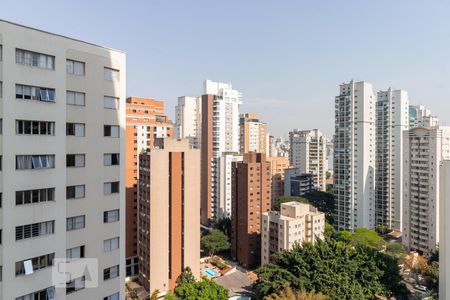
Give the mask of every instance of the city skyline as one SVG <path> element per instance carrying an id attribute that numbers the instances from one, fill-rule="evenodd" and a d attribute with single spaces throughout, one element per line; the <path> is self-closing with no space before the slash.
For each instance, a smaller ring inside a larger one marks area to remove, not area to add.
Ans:
<path id="1" fill-rule="evenodd" d="M 107 8 L 102 1 L 91 3 L 82 1 L 73 6 L 55 1 L 40 2 L 41 9 L 49 12 L 70 10 L 74 16 L 79 15 L 84 18 L 67 18 L 65 14 L 52 14 L 53 18 L 45 18 L 26 10 L 13 1 L 5 1 L 0 18 L 48 31 L 114 47 L 128 52 L 128 70 L 127 96 L 149 97 L 165 101 L 170 119 L 175 120 L 174 110 L 178 96 L 195 96 L 201 93 L 201 82 L 206 79 L 221 82 L 232 82 L 234 87 L 243 93 L 242 112 L 256 113 L 269 126 L 268 131 L 276 136 L 286 136 L 292 128 L 312 129 L 318 128 L 331 138 L 333 131 L 333 99 L 341 82 L 366 80 L 374 84 L 375 92 L 390 88 L 407 90 L 412 105 L 421 104 L 438 114 L 443 124 L 450 124 L 450 113 L 445 108 L 450 95 L 448 64 L 450 52 L 450 42 L 437 37 L 447 36 L 450 30 L 449 21 L 444 16 L 450 5 L 443 2 L 432 6 L 413 1 L 404 6 L 403 1 L 393 3 L 385 1 L 374 3 L 291 3 L 281 6 L 274 4 L 257 5 L 252 1 L 235 6 L 235 2 L 223 4 L 216 9 L 222 14 L 204 14 L 213 10 L 212 3 L 200 0 L 194 3 L 168 2 L 137 2 L 133 8 L 123 2 Z M 79 20 L 95 18 L 96 26 Z M 96 13 L 100 7 L 106 10 L 105 14 Z M 347 12 L 352 18 L 340 18 Z M 141 20 L 146 20 L 148 26 L 142 26 Z M 276 115 L 285 115 L 282 121 Z M 350 27 L 352 36 L 346 35 Z M 420 12 L 421 18 L 413 18 Z"/>

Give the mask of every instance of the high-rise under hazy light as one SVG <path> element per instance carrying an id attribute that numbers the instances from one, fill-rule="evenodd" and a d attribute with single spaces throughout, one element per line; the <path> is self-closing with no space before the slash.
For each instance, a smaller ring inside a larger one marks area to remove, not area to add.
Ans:
<path id="1" fill-rule="evenodd" d="M 409 121 L 408 114 L 409 104 L 407 92 L 403 90 L 393 90 L 389 89 L 386 91 L 380 91 L 377 93 L 376 114 L 376 180 L 375 189 L 376 193 L 375 202 L 375 211 L 376 215 L 375 220 L 377 226 L 382 226 L 386 229 L 392 229 L 400 232 L 402 228 L 402 199 L 403 189 L 402 185 L 403 181 L 403 135 L 404 131 L 409 129 Z"/>
<path id="2" fill-rule="evenodd" d="M 202 124 L 201 135 L 202 163 L 201 161 L 202 175 L 201 212 L 201 223 L 207 226 L 218 218 L 218 208 L 220 185 L 220 175 L 219 170 L 220 158 L 223 153 L 239 153 L 240 145 L 239 108 L 242 102 L 242 96 L 240 92 L 233 89 L 231 83 L 219 83 L 206 80 L 204 83 L 204 95 L 202 95 Z"/>
<path id="3" fill-rule="evenodd" d="M 312 174 L 314 179 L 314 184 L 317 190 L 324 191 L 326 190 L 326 153 L 327 155 L 326 146 L 327 140 L 324 134 L 317 129 L 311 130 L 301 130 L 295 129 L 289 133 L 290 149 L 290 161 L 293 167 L 300 169 L 300 172 L 305 173 Z"/>
<path id="4" fill-rule="evenodd" d="M 440 165 L 442 161 L 450 159 L 450 127 L 440 127 L 436 126 L 429 128 L 420 127 L 412 129 L 405 133 L 403 141 L 404 145 L 404 174 L 403 187 L 404 191 L 403 198 L 403 220 L 402 241 L 404 246 L 409 250 L 416 250 L 428 255 L 435 250 L 439 242 L 439 215 L 441 202 L 446 200 L 440 199 Z"/>
<path id="5" fill-rule="evenodd" d="M 450 255 L 448 255 L 450 248 L 450 172 L 450 160 L 445 160 L 440 167 L 440 198 L 441 202 L 439 214 L 440 230 L 439 232 L 440 236 L 440 241 L 439 248 L 440 252 L 439 263 L 439 295 L 442 299 L 446 299 L 450 298 L 450 286 L 448 282 L 450 274 Z"/>
<path id="6" fill-rule="evenodd" d="M 182 96 L 177 99 L 179 100 L 175 109 L 175 134 L 176 138 L 188 138 L 192 146 L 200 150 L 201 144 L 201 125 L 202 121 L 201 112 L 202 105 L 201 101 L 201 97 L 196 97 Z"/>
<path id="7" fill-rule="evenodd" d="M 3 161 L 0 174 L 0 197 L 6 200 L 0 209 L 1 228 L 0 263 L 1 278 L 0 299 L 95 299 L 121 299 L 125 297 L 123 285 L 125 272 L 125 196 L 124 173 L 126 62 L 125 53 L 85 42 L 0 20 L 0 97 L 2 101 L 0 116 L 2 124 L 0 157 Z M 87 288 L 95 279 L 88 266 L 68 280 L 65 288 L 56 288 L 52 278 L 52 268 L 55 264 L 55 259 L 62 259 L 70 265 L 84 258 L 95 258 L 98 263 L 98 288 Z"/>
<path id="8" fill-rule="evenodd" d="M 375 223 L 375 99 L 372 84 L 363 81 L 359 82 L 352 82 L 340 85 L 340 94 L 335 97 L 335 126 L 334 149 L 334 181 L 336 200 L 336 219 L 338 228 L 352 231 L 361 227 L 374 229 Z"/>

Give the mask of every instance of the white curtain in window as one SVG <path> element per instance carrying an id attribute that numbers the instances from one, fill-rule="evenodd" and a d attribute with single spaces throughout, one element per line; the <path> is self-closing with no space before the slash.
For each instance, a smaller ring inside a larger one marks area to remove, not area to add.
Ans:
<path id="1" fill-rule="evenodd" d="M 69 91 L 67 91 L 66 94 L 67 105 L 68 104 L 74 105 L 75 103 L 75 92 Z"/>
<path id="2" fill-rule="evenodd" d="M 75 186 L 75 198 L 83 198 L 85 195 L 85 186 L 83 185 L 77 185 L 79 186 Z"/>
<path id="3" fill-rule="evenodd" d="M 41 55 L 43 54 L 39 55 L 39 60 L 38 67 L 41 68 L 47 68 L 47 61 L 46 57 L 47 59 L 46 55 Z"/>
<path id="4" fill-rule="evenodd" d="M 16 157 L 17 169 L 31 169 L 32 167 L 32 157 L 30 156 L 24 155 L 20 155 Z"/>
<path id="5" fill-rule="evenodd" d="M 85 136 L 85 128 L 84 124 L 75 124 L 75 136 Z"/>
<path id="6" fill-rule="evenodd" d="M 117 137 L 115 138 L 119 137 L 119 126 L 111 126 L 111 137 Z"/>
<path id="7" fill-rule="evenodd" d="M 84 67 L 84 63 L 78 62 L 74 62 L 74 74 L 77 75 L 84 75 L 85 72 Z"/>
<path id="8" fill-rule="evenodd" d="M 75 93 L 75 104 L 80 106 L 84 106 L 85 104 L 85 94 L 83 93 Z"/>
<path id="9" fill-rule="evenodd" d="M 104 165 L 106 166 L 110 166 L 112 163 L 112 159 L 111 154 L 104 154 Z"/>
<path id="10" fill-rule="evenodd" d="M 104 194 L 111 194 L 111 183 L 104 183 Z"/>
<path id="11" fill-rule="evenodd" d="M 114 97 L 104 96 L 104 108 L 114 109 L 118 109 L 118 98 Z"/>
<path id="12" fill-rule="evenodd" d="M 74 73 L 74 68 L 73 61 L 69 60 L 67 60 L 66 63 L 66 67 L 67 73 L 72 74 Z"/>
<path id="13" fill-rule="evenodd" d="M 75 155 L 75 167 L 84 167 L 85 165 L 85 155 L 79 154 L 77 155 Z"/>

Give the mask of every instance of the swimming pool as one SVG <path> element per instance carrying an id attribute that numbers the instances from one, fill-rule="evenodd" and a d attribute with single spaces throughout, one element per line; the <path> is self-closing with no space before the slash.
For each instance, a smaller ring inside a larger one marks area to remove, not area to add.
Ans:
<path id="1" fill-rule="evenodd" d="M 203 270 L 203 273 L 208 276 L 210 277 L 214 277 L 218 272 L 212 269 L 207 268 Z"/>

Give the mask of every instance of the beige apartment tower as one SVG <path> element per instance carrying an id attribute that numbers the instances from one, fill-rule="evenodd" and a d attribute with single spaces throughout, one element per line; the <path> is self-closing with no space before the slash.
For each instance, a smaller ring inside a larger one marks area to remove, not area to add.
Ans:
<path id="1" fill-rule="evenodd" d="M 270 157 L 270 156 L 266 158 L 270 165 L 271 189 L 272 202 L 278 198 L 284 195 L 284 186 L 285 170 L 288 169 L 290 165 L 288 157 L 278 156 Z"/>
<path id="2" fill-rule="evenodd" d="M 268 152 L 267 144 L 268 144 L 267 124 L 260 121 L 257 115 L 248 113 L 240 115 L 240 148 L 241 153 L 253 152 L 264 153 Z"/>
<path id="3" fill-rule="evenodd" d="M 151 292 L 157 289 L 162 292 L 174 289 L 176 280 L 184 268 L 189 266 L 195 276 L 199 279 L 200 247 L 200 232 L 199 228 L 200 220 L 200 150 L 192 149 L 188 139 L 165 139 L 163 148 L 150 150 L 139 155 L 138 230 L 139 280 L 147 291 Z"/>
<path id="4" fill-rule="evenodd" d="M 314 243 L 318 239 L 324 239 L 325 221 L 325 214 L 319 211 L 312 205 L 292 201 L 281 204 L 281 212 L 274 211 L 268 212 L 262 214 L 261 232 L 261 264 L 264 265 L 270 261 L 270 256 L 278 251 L 287 250 L 291 250 L 296 244 L 300 245 L 304 242 Z"/>
<path id="5" fill-rule="evenodd" d="M 2 127 L 0 134 L 0 155 L 2 162 L 0 173 L 0 197 L 6 200 L 0 209 L 0 225 L 2 240 L 0 247 L 0 270 L 2 274 L 0 285 L 0 299 L 102 299 L 115 300 L 125 298 L 123 285 L 125 272 L 124 225 L 125 200 L 124 177 L 125 113 L 124 109 L 126 88 L 125 53 L 78 40 L 0 20 L 0 120 Z M 92 278 L 85 271 L 66 282 L 66 288 L 59 288 L 52 280 L 52 270 L 55 265 L 55 259 L 75 260 L 79 262 L 84 258 L 97 258 L 99 278 Z M 87 288 L 90 282 L 98 279 L 98 288 Z"/>
<path id="6" fill-rule="evenodd" d="M 446 188 L 440 186 L 440 166 L 443 160 L 450 160 L 450 127 L 434 127 L 430 128 L 415 128 L 408 131 L 404 134 L 404 156 L 403 211 L 403 235 L 402 240 L 405 247 L 409 250 L 415 250 L 427 255 L 434 251 L 439 243 L 439 213 L 441 209 L 442 202 L 446 200 L 440 197 L 440 190 Z"/>

